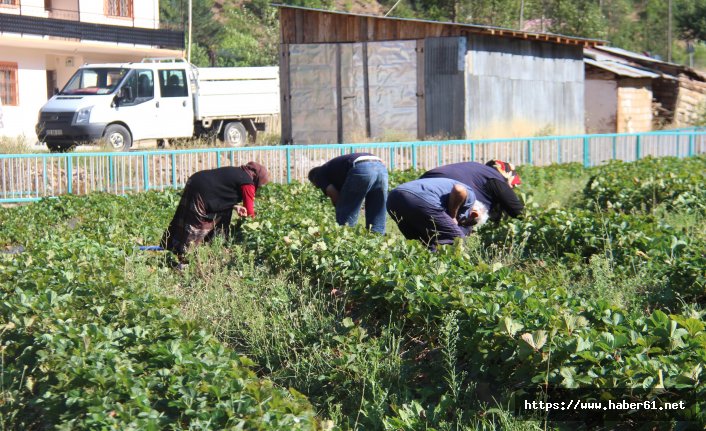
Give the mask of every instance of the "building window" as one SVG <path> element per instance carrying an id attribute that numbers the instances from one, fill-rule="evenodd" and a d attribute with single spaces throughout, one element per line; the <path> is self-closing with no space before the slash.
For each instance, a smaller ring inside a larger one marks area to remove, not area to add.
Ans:
<path id="1" fill-rule="evenodd" d="M 21 0 L 0 0 L 0 6 L 19 6 L 19 1 Z"/>
<path id="2" fill-rule="evenodd" d="M 14 106 L 18 106 L 18 87 L 17 83 L 18 69 L 17 63 L 10 63 L 0 62 L 0 98 L 2 101 L 2 105 Z"/>
<path id="3" fill-rule="evenodd" d="M 105 12 L 107 16 L 116 17 L 121 17 L 132 18 L 132 0 L 105 0 Z"/>

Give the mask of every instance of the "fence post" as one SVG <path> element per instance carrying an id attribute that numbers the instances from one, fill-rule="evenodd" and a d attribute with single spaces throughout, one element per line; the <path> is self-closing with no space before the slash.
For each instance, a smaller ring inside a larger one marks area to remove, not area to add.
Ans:
<path id="1" fill-rule="evenodd" d="M 590 148 L 590 144 L 588 136 L 584 136 L 583 139 L 583 161 L 584 167 L 590 167 L 590 156 L 589 152 Z"/>
<path id="2" fill-rule="evenodd" d="M 221 150 L 217 150 L 216 153 L 217 160 L 216 167 L 219 168 L 221 167 Z"/>
<path id="3" fill-rule="evenodd" d="M 71 194 L 73 190 L 73 165 L 72 158 L 71 156 L 67 156 L 67 194 Z"/>
<path id="4" fill-rule="evenodd" d="M 143 186 L 145 191 L 149 190 L 149 164 L 148 157 L 145 153 L 145 155 L 143 155 Z"/>
<path id="5" fill-rule="evenodd" d="M 47 184 L 47 157 L 43 157 L 43 191 L 46 192 Z"/>
<path id="6" fill-rule="evenodd" d="M 636 137 L 635 156 L 637 162 L 638 161 L 641 159 L 641 135 L 638 134 Z"/>
<path id="7" fill-rule="evenodd" d="M 562 152 L 561 139 L 558 139 L 556 140 L 557 144 L 557 163 L 560 164 L 562 163 Z"/>
<path id="8" fill-rule="evenodd" d="M 612 140 L 612 160 L 616 160 L 617 158 L 617 136 L 615 135 L 613 135 Z"/>
<path id="9" fill-rule="evenodd" d="M 417 148 L 415 144 L 413 142 L 412 147 L 412 168 L 416 170 L 417 168 Z"/>
<path id="10" fill-rule="evenodd" d="M 176 153 L 172 152 L 171 157 L 171 168 L 172 184 L 175 189 L 177 186 L 177 181 L 176 160 Z"/>
<path id="11" fill-rule="evenodd" d="M 533 165 L 533 142 L 530 138 L 527 141 L 527 164 L 532 165 Z"/>
<path id="12" fill-rule="evenodd" d="M 391 148 L 390 146 L 390 170 L 394 170 L 395 168 L 395 149 L 393 145 Z"/>
<path id="13" fill-rule="evenodd" d="M 471 142 L 471 161 L 475 161 L 476 159 L 476 144 L 475 142 Z"/>
<path id="14" fill-rule="evenodd" d="M 287 184 L 291 183 L 291 148 L 287 146 L 286 153 L 286 166 Z M 346 150 L 341 150 L 344 151 Z"/>
<path id="15" fill-rule="evenodd" d="M 113 190 L 114 182 L 115 182 L 114 161 L 114 156 L 110 155 L 108 156 L 109 166 L 109 190 Z"/>
<path id="16" fill-rule="evenodd" d="M 442 147 L 439 143 L 438 148 L 438 157 L 437 166 L 442 166 L 443 164 L 443 156 Z"/>
<path id="17" fill-rule="evenodd" d="M 695 136 L 694 137 L 693 131 L 689 136 L 689 146 L 688 153 L 689 157 L 690 157 L 694 156 L 695 146 L 694 140 Z"/>

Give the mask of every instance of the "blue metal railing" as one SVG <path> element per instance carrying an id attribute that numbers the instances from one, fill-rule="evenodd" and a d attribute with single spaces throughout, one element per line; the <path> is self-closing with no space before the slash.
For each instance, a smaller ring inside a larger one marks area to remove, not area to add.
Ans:
<path id="1" fill-rule="evenodd" d="M 199 170 L 232 165 L 242 165 L 251 160 L 258 161 L 267 167 L 274 182 L 287 182 L 305 180 L 309 169 L 341 154 L 363 151 L 378 155 L 386 162 L 389 169 L 429 169 L 440 165 L 465 161 L 484 161 L 494 158 L 511 161 L 516 164 L 544 165 L 577 162 L 589 167 L 617 159 L 631 161 L 650 156 L 656 157 L 669 156 L 684 157 L 706 153 L 706 129 L 691 128 L 677 130 L 630 134 L 585 135 L 473 140 L 425 141 L 413 142 L 269 146 L 234 148 L 220 148 L 118 153 L 109 152 L 0 155 L 0 202 L 26 202 L 68 193 L 81 194 L 99 191 L 122 194 L 133 192 L 183 186 L 190 175 Z"/>

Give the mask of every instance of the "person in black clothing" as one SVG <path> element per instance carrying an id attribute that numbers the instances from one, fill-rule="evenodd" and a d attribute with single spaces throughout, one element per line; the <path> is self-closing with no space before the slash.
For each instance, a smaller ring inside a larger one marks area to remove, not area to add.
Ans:
<path id="1" fill-rule="evenodd" d="M 499 160 L 492 160 L 484 164 L 473 162 L 465 162 L 446 165 L 425 172 L 420 178 L 449 178 L 471 186 L 476 195 L 476 199 L 484 204 L 488 209 L 489 219 L 496 222 L 500 220 L 504 213 L 514 218 L 521 216 L 525 206 L 512 189 L 521 184 L 521 180 L 512 164 Z"/>
<path id="2" fill-rule="evenodd" d="M 211 240 L 216 232 L 222 232 L 227 236 L 234 208 L 239 216 L 255 217 L 254 202 L 257 189 L 269 181 L 267 168 L 255 162 L 251 162 L 239 167 L 230 166 L 196 172 L 188 179 L 175 214 L 161 241 L 161 246 L 177 255 L 182 263 L 188 248 Z"/>
<path id="3" fill-rule="evenodd" d="M 336 221 L 340 225 L 354 226 L 357 222 L 361 207 L 365 201 L 365 209 L 366 227 L 377 233 L 384 234 L 386 227 L 386 205 L 388 186 L 388 171 L 380 158 L 370 153 L 352 153 L 333 158 L 323 165 L 310 170 L 308 177 L 309 181 L 329 197 L 335 208 L 336 214 Z"/>

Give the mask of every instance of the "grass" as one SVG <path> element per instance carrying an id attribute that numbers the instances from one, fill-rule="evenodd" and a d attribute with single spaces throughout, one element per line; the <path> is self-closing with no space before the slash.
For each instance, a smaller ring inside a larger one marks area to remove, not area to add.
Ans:
<path id="1" fill-rule="evenodd" d="M 4 137 L 0 136 L 0 154 L 19 154 L 30 153 L 36 151 L 32 148 L 32 144 L 29 139 L 23 136 L 15 137 Z"/>
<path id="2" fill-rule="evenodd" d="M 439 348 L 440 364 L 434 366 L 441 371 L 439 383 L 446 387 L 443 405 L 426 410 L 415 397 L 420 381 L 431 369 L 422 358 L 429 353 L 426 347 L 404 331 L 405 323 L 390 315 L 386 322 L 361 322 L 345 294 L 336 294 L 319 283 L 299 276 L 296 272 L 274 274 L 242 247 L 217 238 L 213 243 L 195 250 L 188 267 L 182 272 L 171 269 L 171 256 L 159 254 L 137 254 L 129 258 L 126 268 L 128 279 L 146 291 L 175 299 L 183 317 L 208 327 L 215 336 L 254 361 L 260 375 L 305 394 L 319 411 L 324 429 L 356 430 L 396 429 L 416 430 L 435 425 L 440 430 L 494 429 L 497 424 L 508 430 L 537 429 L 536 423 L 519 421 L 507 410 L 495 407 L 488 417 L 468 417 L 468 412 L 482 412 L 490 407 L 479 403 L 474 394 L 475 387 L 456 366 L 457 325 L 453 316 L 449 316 L 439 335 L 443 345 Z M 422 417 L 413 412 L 423 410 Z M 455 412 L 449 417 L 446 410 Z"/>

